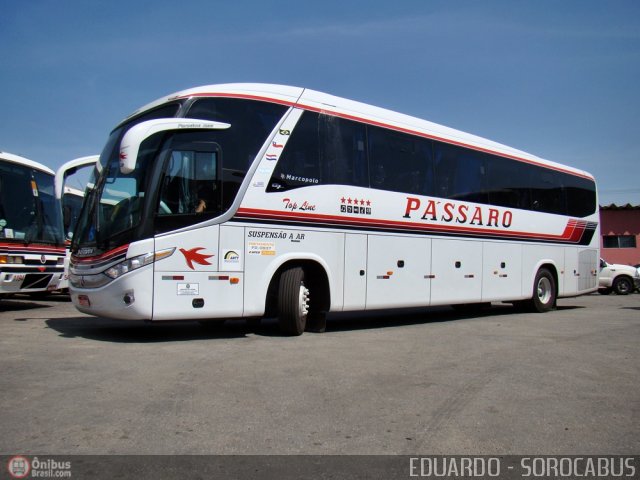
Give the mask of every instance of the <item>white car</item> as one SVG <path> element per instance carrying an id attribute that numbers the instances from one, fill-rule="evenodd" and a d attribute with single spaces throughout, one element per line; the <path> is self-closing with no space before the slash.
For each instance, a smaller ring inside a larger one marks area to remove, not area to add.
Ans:
<path id="1" fill-rule="evenodd" d="M 627 265 L 615 264 L 609 264 L 601 258 L 600 260 L 599 293 L 604 294 L 608 294 L 613 291 L 620 295 L 626 295 L 632 292 L 637 288 L 640 288 L 640 273 L 638 269 Z"/>

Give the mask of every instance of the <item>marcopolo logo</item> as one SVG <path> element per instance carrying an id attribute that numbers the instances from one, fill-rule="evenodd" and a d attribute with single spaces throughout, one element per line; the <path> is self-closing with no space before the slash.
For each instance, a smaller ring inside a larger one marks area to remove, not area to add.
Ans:
<path id="1" fill-rule="evenodd" d="M 50 458 L 42 459 L 35 457 L 30 461 L 27 457 L 19 455 L 10 458 L 7 467 L 12 478 L 22 479 L 23 478 L 71 478 L 71 462 L 55 460 Z"/>

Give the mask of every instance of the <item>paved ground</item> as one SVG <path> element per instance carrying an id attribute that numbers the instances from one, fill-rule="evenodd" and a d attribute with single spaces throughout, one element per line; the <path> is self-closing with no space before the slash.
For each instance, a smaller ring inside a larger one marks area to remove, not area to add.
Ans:
<path id="1" fill-rule="evenodd" d="M 460 315 L 447 308 L 399 313 L 332 317 L 326 333 L 290 338 L 280 337 L 273 321 L 253 328 L 238 320 L 218 330 L 205 330 L 195 323 L 152 325 L 95 319 L 76 312 L 64 296 L 41 302 L 22 299 L 0 301 L 0 454 L 53 454 L 389 454 L 637 454 L 640 450 L 640 294 L 623 297 L 595 295 L 560 301 L 558 310 L 547 314 L 515 313 L 510 307 L 498 305 L 482 315 Z"/>

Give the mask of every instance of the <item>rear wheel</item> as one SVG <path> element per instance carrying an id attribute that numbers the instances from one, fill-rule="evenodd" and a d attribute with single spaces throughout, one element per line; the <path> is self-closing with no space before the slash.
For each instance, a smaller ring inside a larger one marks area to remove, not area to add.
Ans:
<path id="1" fill-rule="evenodd" d="M 632 281 L 628 277 L 620 276 L 615 279 L 613 285 L 613 290 L 619 295 L 627 295 L 633 291 Z"/>
<path id="2" fill-rule="evenodd" d="M 295 267 L 287 269 L 283 272 L 280 279 L 278 297 L 278 316 L 279 326 L 282 332 L 287 335 L 297 336 L 302 334 L 305 330 L 309 311 L 310 291 L 305 282 L 305 271 L 300 267 Z"/>
<path id="3" fill-rule="evenodd" d="M 530 307 L 535 311 L 541 313 L 549 311 L 555 308 L 557 295 L 556 290 L 556 283 L 554 277 L 549 270 L 545 268 L 541 268 L 537 274 L 534 283 L 534 288 L 532 297 L 529 303 Z"/>

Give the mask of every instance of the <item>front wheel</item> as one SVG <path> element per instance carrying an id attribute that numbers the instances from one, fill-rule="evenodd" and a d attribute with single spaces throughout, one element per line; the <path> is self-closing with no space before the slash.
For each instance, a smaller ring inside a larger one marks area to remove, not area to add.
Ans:
<path id="1" fill-rule="evenodd" d="M 617 277 L 613 284 L 613 290 L 619 295 L 627 295 L 632 292 L 633 289 L 632 282 L 629 278 L 625 277 Z"/>
<path id="2" fill-rule="evenodd" d="M 533 310 L 541 313 L 549 311 L 554 309 L 556 305 L 557 294 L 556 291 L 556 285 L 554 277 L 549 270 L 545 268 L 541 268 L 535 277 L 533 294 L 529 303 Z"/>
<path id="3" fill-rule="evenodd" d="M 310 292 L 305 283 L 305 271 L 300 267 L 294 267 L 286 270 L 282 273 L 279 284 L 278 303 L 278 320 L 280 329 L 285 335 L 300 336 L 305 330 L 309 310 Z"/>

